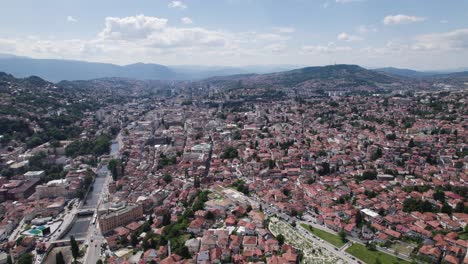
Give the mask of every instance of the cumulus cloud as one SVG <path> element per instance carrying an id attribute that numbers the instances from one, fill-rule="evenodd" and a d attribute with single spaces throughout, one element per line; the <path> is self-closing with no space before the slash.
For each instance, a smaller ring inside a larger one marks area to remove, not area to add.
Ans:
<path id="1" fill-rule="evenodd" d="M 427 19 L 425 17 L 411 16 L 402 14 L 398 14 L 396 15 L 389 15 L 384 18 L 382 22 L 386 25 L 390 25 L 407 24 L 424 21 Z"/>
<path id="2" fill-rule="evenodd" d="M 186 4 L 181 1 L 171 1 L 168 5 L 168 7 L 173 8 L 186 9 L 188 6 Z"/>
<path id="3" fill-rule="evenodd" d="M 362 38 L 358 36 L 347 34 L 349 33 L 343 32 L 337 36 L 338 41 L 339 40 L 349 42 L 358 41 L 362 40 Z"/>
<path id="4" fill-rule="evenodd" d="M 181 22 L 184 24 L 193 24 L 193 22 L 191 18 L 187 17 L 183 17 L 182 19 L 181 17 Z"/>
<path id="5" fill-rule="evenodd" d="M 72 16 L 67 16 L 66 20 L 68 21 L 66 22 L 74 23 L 78 21 L 77 19 L 76 19 Z"/>
<path id="6" fill-rule="evenodd" d="M 415 50 L 468 50 L 468 28 L 464 29 L 459 29 L 447 32 L 441 33 L 437 33 L 421 35 L 416 37 L 416 43 L 411 46 Z"/>
<path id="7" fill-rule="evenodd" d="M 147 16 L 143 15 L 139 15 L 135 16 L 132 16 L 120 18 L 118 17 L 107 17 L 105 20 L 105 28 L 101 31 L 100 36 L 105 39 L 139 39 L 146 38 L 150 35 L 165 28 L 167 24 L 167 19 Z"/>
<path id="8" fill-rule="evenodd" d="M 438 61 L 437 67 L 461 67 L 468 59 L 468 27 L 447 32 L 421 35 L 408 39 L 389 40 L 386 44 L 373 47 L 361 47 L 364 43 L 350 45 L 353 35 L 362 36 L 367 32 L 373 32 L 371 26 L 366 26 L 365 30 L 341 33 L 336 37 L 340 41 L 299 46 L 298 50 L 292 48 L 290 41 L 294 36 L 289 29 L 272 28 L 265 32 L 237 32 L 218 30 L 203 27 L 177 23 L 173 25 L 165 18 L 140 15 L 125 17 L 106 17 L 99 33 L 89 39 L 63 39 L 47 37 L 31 37 L 0 39 L 0 52 L 42 58 L 62 58 L 116 63 L 155 62 L 166 64 L 204 63 L 215 64 L 290 63 L 308 63 L 312 60 L 316 63 L 331 63 L 330 58 L 334 56 L 350 63 L 373 65 L 383 64 L 404 65 L 410 67 L 416 65 L 432 65 L 429 60 Z M 271 54 L 284 54 L 283 60 Z"/>

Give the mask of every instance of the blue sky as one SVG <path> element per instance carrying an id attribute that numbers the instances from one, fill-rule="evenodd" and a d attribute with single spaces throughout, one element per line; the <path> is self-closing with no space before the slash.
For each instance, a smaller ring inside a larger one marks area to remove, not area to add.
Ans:
<path id="1" fill-rule="evenodd" d="M 456 0 L 229 0 L 43 0 L 16 0 L 3 2 L 0 14 L 0 52 L 39 58 L 61 58 L 126 64 L 138 62 L 157 63 L 171 65 L 228 65 L 233 66 L 271 64 L 321 65 L 336 63 L 358 64 L 368 67 L 392 66 L 428 70 L 468 67 L 468 1 Z"/>

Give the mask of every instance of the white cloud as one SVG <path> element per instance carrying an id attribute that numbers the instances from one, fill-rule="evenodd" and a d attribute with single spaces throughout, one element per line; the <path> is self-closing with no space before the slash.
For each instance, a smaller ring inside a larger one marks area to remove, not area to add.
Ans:
<path id="1" fill-rule="evenodd" d="M 261 33 L 263 34 L 258 34 L 255 36 L 255 40 L 258 41 L 265 41 L 272 42 L 285 41 L 289 39 L 290 39 L 290 37 L 285 35 L 270 33 Z"/>
<path id="2" fill-rule="evenodd" d="M 362 40 L 362 38 L 358 36 L 352 35 L 347 34 L 349 33 L 343 32 L 337 36 L 338 41 L 339 40 L 349 42 L 358 41 Z"/>
<path id="3" fill-rule="evenodd" d="M 0 52 L 40 58 L 61 58 L 115 63 L 122 64 L 140 62 L 170 64 L 192 64 L 235 65 L 289 63 L 296 64 L 329 64 L 336 60 L 345 63 L 384 66 L 389 65 L 413 68 L 442 68 L 465 67 L 468 60 L 468 28 L 460 29 L 447 32 L 421 35 L 408 39 L 390 39 L 386 44 L 373 47 L 362 42 L 356 45 L 349 42 L 355 35 L 362 37 L 365 32 L 372 32 L 371 26 L 366 26 L 364 30 L 345 32 L 336 37 L 341 41 L 300 46 L 294 50 L 291 40 L 296 35 L 287 33 L 293 31 L 275 28 L 264 32 L 233 32 L 177 23 L 173 25 L 165 18 L 140 15 L 125 17 L 106 17 L 99 33 L 89 39 L 61 39 L 57 37 L 36 36 L 4 39 L 0 38 Z M 437 64 L 431 63 L 436 60 Z"/>
<path id="4" fill-rule="evenodd" d="M 452 50 L 468 50 L 468 28 L 463 29 L 459 29 L 447 32 L 441 33 L 436 33 L 422 35 L 415 37 L 416 43 L 411 46 L 415 50 L 444 50 L 448 51 Z"/>
<path id="5" fill-rule="evenodd" d="M 66 22 L 74 23 L 78 21 L 77 19 L 76 19 L 72 16 L 67 16 L 66 20 L 68 21 Z"/>
<path id="6" fill-rule="evenodd" d="M 171 1 L 168 5 L 168 7 L 173 8 L 186 9 L 188 6 L 186 4 L 181 1 Z"/>
<path id="7" fill-rule="evenodd" d="M 293 33 L 297 30 L 293 27 L 273 27 L 273 29 L 275 32 L 282 33 Z"/>
<path id="8" fill-rule="evenodd" d="M 181 28 L 169 27 L 161 31 L 155 32 L 149 36 L 145 41 L 147 46 L 154 47 L 164 47 L 169 48 L 182 47 L 186 47 L 190 48 L 194 47 L 207 46 L 213 47 L 220 46 L 218 47 L 225 46 L 230 41 L 228 35 L 222 32 L 210 30 L 198 27 L 190 28 Z"/>
<path id="9" fill-rule="evenodd" d="M 139 39 L 146 38 L 150 35 L 165 28 L 168 20 L 163 18 L 152 17 L 141 15 L 125 17 L 122 18 L 116 17 L 106 17 L 105 22 L 105 28 L 101 31 L 100 36 L 105 39 Z"/>
<path id="10" fill-rule="evenodd" d="M 325 45 L 315 45 L 303 46 L 301 49 L 302 52 L 305 53 L 319 54 L 322 53 L 334 53 L 338 52 L 351 51 L 352 49 L 351 47 L 347 46 L 337 46 L 332 42 Z"/>
<path id="11" fill-rule="evenodd" d="M 16 44 L 14 40 L 6 39 L 0 39 L 0 53 L 8 53 L 15 52 L 16 50 Z"/>
<path id="12" fill-rule="evenodd" d="M 193 22 L 191 18 L 187 17 L 183 17 L 182 19 L 181 17 L 181 22 L 184 24 L 193 24 Z"/>
<path id="13" fill-rule="evenodd" d="M 440 23 L 445 24 L 446 24 L 450 21 L 443 19 L 445 20 L 440 20 Z"/>
<path id="14" fill-rule="evenodd" d="M 359 34 L 366 34 L 372 32 L 378 32 L 378 30 L 375 26 L 371 25 L 361 25 L 357 27 L 356 30 Z"/>
<path id="15" fill-rule="evenodd" d="M 271 44 L 264 47 L 264 49 L 274 53 L 278 53 L 283 52 L 287 49 L 287 46 L 285 44 L 281 43 L 273 43 L 275 44 Z"/>
<path id="16" fill-rule="evenodd" d="M 425 17 L 411 16 L 400 14 L 396 14 L 398 15 L 390 15 L 385 17 L 382 22 L 386 25 L 391 25 L 406 24 L 424 21 L 427 19 Z"/>

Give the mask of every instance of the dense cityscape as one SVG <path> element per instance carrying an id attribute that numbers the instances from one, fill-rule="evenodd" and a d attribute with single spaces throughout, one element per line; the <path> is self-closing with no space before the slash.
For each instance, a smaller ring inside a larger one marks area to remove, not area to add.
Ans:
<path id="1" fill-rule="evenodd" d="M 52 84 L 37 78 L 18 79 L 4 73 L 1 84 L 2 102 L 1 238 L 3 242 L 1 259 L 22 263 L 55 263 L 60 257 L 66 264 L 74 260 L 83 263 L 356 263 L 362 261 L 388 263 L 434 262 L 459 263 L 466 261 L 467 239 L 466 133 L 467 91 L 451 85 L 430 84 L 432 89 L 380 90 L 371 85 L 360 86 L 351 91 L 334 88 L 332 92 L 317 90 L 299 98 L 295 95 L 304 91 L 302 87 L 250 88 L 247 80 L 221 83 L 217 81 L 158 83 L 146 88 L 140 82 L 115 79 L 97 81 Z M 12 104 L 21 104 L 21 110 L 12 110 Z M 118 90 L 106 89 L 118 85 Z M 77 84 L 87 88 L 75 89 Z M 40 100 L 42 107 L 34 106 Z"/>

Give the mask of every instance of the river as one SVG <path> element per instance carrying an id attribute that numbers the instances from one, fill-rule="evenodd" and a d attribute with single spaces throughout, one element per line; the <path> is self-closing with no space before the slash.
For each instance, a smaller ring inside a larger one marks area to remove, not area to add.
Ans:
<path id="1" fill-rule="evenodd" d="M 106 165 L 103 165 L 99 167 L 95 181 L 94 180 L 92 191 L 90 191 L 85 201 L 82 206 L 82 208 L 91 209 L 95 209 L 98 205 L 99 199 L 106 180 L 106 178 L 109 172 Z M 77 217 L 77 218 L 68 232 L 63 236 L 67 238 L 73 235 L 78 238 L 85 237 L 90 225 L 91 220 L 92 222 L 92 217 L 88 216 Z M 118 139 L 112 141 L 110 155 L 114 157 L 117 155 L 120 148 L 120 144 Z"/>

